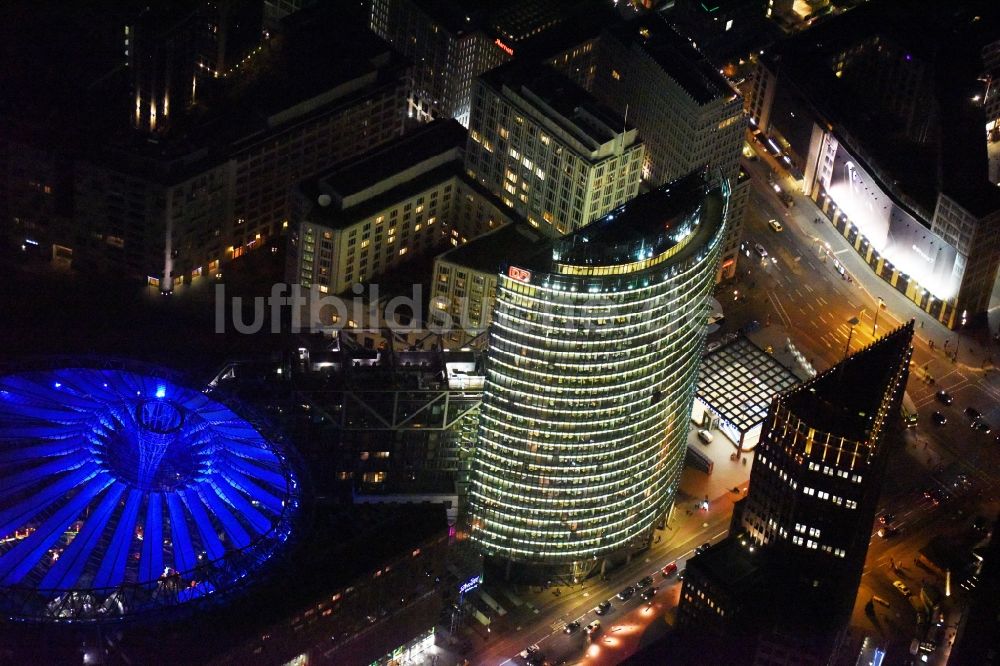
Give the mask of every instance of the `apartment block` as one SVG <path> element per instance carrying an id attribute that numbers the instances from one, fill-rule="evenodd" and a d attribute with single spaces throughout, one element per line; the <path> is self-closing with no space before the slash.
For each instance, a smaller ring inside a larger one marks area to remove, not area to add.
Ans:
<path id="1" fill-rule="evenodd" d="M 562 236 L 601 217 L 637 196 L 645 147 L 636 130 L 615 113 L 597 103 L 586 91 L 555 70 L 531 63 L 516 62 L 494 70 L 479 78 L 475 86 L 465 171 L 546 236 Z"/>
<path id="2" fill-rule="evenodd" d="M 728 180 L 732 193 L 727 218 L 728 230 L 718 279 L 733 277 L 735 271 L 749 182 L 740 178 L 739 161 L 746 124 L 741 96 L 732 83 L 698 51 L 659 16 L 652 15 L 607 29 L 601 37 L 599 63 L 592 90 L 598 99 L 623 115 L 635 126 L 646 145 L 643 178 L 656 186 L 707 165 L 711 178 Z"/>
<path id="3" fill-rule="evenodd" d="M 314 178 L 306 180 L 298 187 L 289 248 L 289 279 L 305 286 L 317 285 L 322 293 L 343 293 L 354 284 L 368 282 L 414 258 L 455 246 L 511 221 L 508 211 L 479 186 L 461 174 L 467 133 L 456 120 L 442 120 L 421 126 L 378 150 L 338 164 Z"/>

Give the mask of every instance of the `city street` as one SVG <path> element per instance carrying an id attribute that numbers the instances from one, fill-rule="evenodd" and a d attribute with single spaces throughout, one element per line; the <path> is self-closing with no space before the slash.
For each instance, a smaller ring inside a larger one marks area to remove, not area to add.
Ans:
<path id="1" fill-rule="evenodd" d="M 476 664 L 524 664 L 516 655 L 529 645 L 537 644 L 550 663 L 574 663 L 582 659 L 589 663 L 617 663 L 648 642 L 663 634 L 677 604 L 680 586 L 676 574 L 665 580 L 661 568 L 675 561 L 680 571 L 696 547 L 706 542 L 717 542 L 727 534 L 735 494 L 728 493 L 712 501 L 707 511 L 698 510 L 687 516 L 687 508 L 679 505 L 666 530 L 656 532 L 662 540 L 628 564 L 609 573 L 607 582 L 594 576 L 581 585 L 556 587 L 534 592 L 518 590 L 517 595 L 526 601 L 525 607 L 513 610 L 504 620 L 511 630 L 502 632 L 495 628 L 486 639 L 481 631 L 475 632 L 475 653 L 469 660 Z M 651 604 L 644 602 L 637 593 L 625 602 L 614 596 L 623 588 L 631 585 L 650 574 L 658 590 Z M 588 644 L 582 629 L 595 618 L 602 622 L 602 631 Z M 611 601 L 612 609 L 603 617 L 595 614 L 594 607 L 606 599 Z M 565 625 L 574 620 L 581 622 L 581 629 L 568 636 L 562 632 Z M 489 593 L 497 598 L 503 598 L 501 592 Z M 503 586 L 487 584 L 487 590 Z"/>
<path id="2" fill-rule="evenodd" d="M 935 535 L 961 532 L 974 514 L 996 515 L 1000 445 L 994 435 L 973 430 L 962 411 L 969 405 L 981 411 L 987 423 L 1000 425 L 1000 377 L 982 359 L 993 352 L 980 341 L 963 340 L 956 361 L 945 353 L 954 350 L 956 336 L 874 275 L 825 218 L 821 220 L 813 203 L 796 192 L 790 181 L 777 178 L 785 192 L 793 193 L 794 205 L 786 208 L 768 180 L 769 163 L 762 159 L 745 164 L 754 180 L 738 278 L 716 292 L 726 317 L 719 335 L 734 331 L 755 320 L 763 325 L 749 337 L 784 360 L 783 346 L 790 341 L 819 372 L 912 317 L 918 321 L 908 393 L 919 413 L 917 429 L 908 431 L 905 454 L 896 456 L 882 501 L 883 511 L 894 512 L 899 535 L 888 539 L 874 536 L 853 622 L 855 631 L 874 635 L 893 648 L 885 664 L 902 663 L 916 632 L 916 611 L 891 583 L 901 580 L 918 595 L 923 582 L 944 583 L 913 563 L 918 551 Z M 680 505 L 661 542 L 628 565 L 609 572 L 609 581 L 590 579 L 583 584 L 519 594 L 528 601 L 489 632 L 475 631 L 470 664 L 524 663 L 517 653 L 536 643 L 549 663 L 615 664 L 669 629 L 681 588 L 676 578 L 665 580 L 658 570 L 676 560 L 680 568 L 698 544 L 723 538 L 728 527 L 733 498 L 725 492 L 712 501 L 710 511 L 687 516 Z M 933 472 L 945 468 L 968 476 L 972 486 L 966 495 L 939 507 L 923 500 L 923 490 L 934 485 Z M 624 603 L 613 597 L 619 590 L 652 573 L 658 590 L 651 605 L 634 596 Z M 594 605 L 609 598 L 614 608 L 601 618 L 601 631 L 589 639 L 582 629 L 595 618 Z M 955 400 L 947 407 L 936 400 L 935 393 L 944 388 Z M 945 426 L 934 425 L 929 417 L 938 410 L 948 417 Z M 581 628 L 566 636 L 562 629 L 571 620 L 579 620 Z M 873 595 L 889 602 L 866 611 Z M 777 219 L 784 229 L 774 232 L 767 221 Z M 762 259 L 754 247 L 759 243 L 768 255 Z M 946 643 L 933 657 L 943 660 Z"/>

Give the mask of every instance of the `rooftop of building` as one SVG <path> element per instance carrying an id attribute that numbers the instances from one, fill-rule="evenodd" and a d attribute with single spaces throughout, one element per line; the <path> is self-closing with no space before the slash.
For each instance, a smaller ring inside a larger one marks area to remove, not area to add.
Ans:
<path id="1" fill-rule="evenodd" d="M 500 272 L 501 266 L 512 261 L 541 250 L 549 244 L 542 235 L 524 223 L 511 223 L 440 255 L 438 260 L 465 267 L 471 270 L 490 273 Z"/>
<path id="2" fill-rule="evenodd" d="M 678 85 L 701 106 L 720 99 L 731 99 L 740 95 L 731 82 L 687 39 L 683 37 L 658 13 L 654 12 L 628 22 L 609 28 L 609 34 L 626 44 L 635 44 L 649 55 L 669 77 L 676 81 Z"/>
<path id="3" fill-rule="evenodd" d="M 493 36 L 515 43 L 541 34 L 581 14 L 590 13 L 604 9 L 604 3 L 599 0 L 414 0 L 415 4 L 430 17 L 441 24 L 452 33 L 459 35 L 479 29 L 487 29 Z"/>
<path id="4" fill-rule="evenodd" d="M 730 536 L 687 561 L 687 567 L 698 572 L 710 581 L 713 586 L 725 589 L 727 594 L 733 597 L 740 597 L 757 587 L 766 574 L 759 549 L 753 552 L 735 537 Z"/>
<path id="5" fill-rule="evenodd" d="M 516 57 L 542 60 L 564 52 L 599 36 L 605 27 L 621 19 L 612 5 L 602 0 L 585 0 L 574 2 L 571 10 L 561 12 L 558 21 L 547 25 L 545 29 L 528 33 L 523 39 L 511 40 Z M 497 32 L 506 32 L 498 24 Z"/>
<path id="6" fill-rule="evenodd" d="M 397 138 L 359 156 L 339 162 L 316 176 L 305 180 L 301 186 L 303 193 L 319 195 L 325 193 L 343 198 L 361 192 L 435 157 L 452 155 L 464 148 L 467 138 L 467 131 L 456 120 L 444 119 L 421 125 Z"/>
<path id="7" fill-rule="evenodd" d="M 517 59 L 481 75 L 480 80 L 502 95 L 502 89 L 508 89 L 538 110 L 549 120 L 585 145 L 591 151 L 634 128 L 610 108 L 598 103 L 591 94 L 562 74 L 547 66 L 524 59 Z"/>
<path id="8" fill-rule="evenodd" d="M 597 220 L 561 238 L 555 243 L 554 256 L 559 263 L 583 265 L 602 265 L 635 261 L 640 256 L 655 256 L 677 245 L 689 229 L 685 228 L 694 214 L 700 210 L 708 190 L 703 170 L 697 170 L 689 174 L 636 197 Z"/>
<path id="9" fill-rule="evenodd" d="M 868 157 L 885 174 L 882 178 L 925 211 L 933 211 L 938 191 L 945 191 L 979 217 L 1000 208 L 1000 190 L 988 181 L 984 119 L 982 108 L 970 101 L 974 95 L 984 93 L 980 77 L 987 69 L 982 59 L 984 45 L 996 41 L 1000 32 L 1000 5 L 990 0 L 972 0 L 960 3 L 943 3 L 932 0 L 885 0 L 864 4 L 780 43 L 763 57 L 773 71 L 778 69 L 803 94 L 818 116 L 832 125 L 837 137 Z M 850 77 L 836 77 L 833 61 L 841 55 L 873 39 L 903 51 L 907 62 L 929 67 L 932 93 L 922 104 L 936 109 L 938 117 L 928 141 L 920 143 L 905 136 L 902 125 L 890 114 L 878 108 L 862 95 L 869 93 L 862 78 L 860 91 L 851 87 Z"/>
<path id="10" fill-rule="evenodd" d="M 744 335 L 741 334 L 704 356 L 699 374 L 696 396 L 706 403 L 724 419 L 735 425 L 740 432 L 745 432 L 764 421 L 771 402 L 776 395 L 794 387 L 799 381 L 795 374 L 776 360 L 774 356 L 759 348 Z"/>
<path id="11" fill-rule="evenodd" d="M 891 382 L 901 368 L 908 367 L 913 333 L 913 321 L 911 320 L 818 375 L 808 382 L 785 393 L 779 398 L 791 412 L 817 430 L 859 441 L 867 439 L 873 427 L 875 417 L 892 387 Z"/>
<path id="12" fill-rule="evenodd" d="M 977 664 L 986 663 L 1000 655 L 1000 523 L 993 523 L 992 528 L 992 536 L 987 549 L 983 556 L 983 562 L 977 586 L 971 594 L 971 600 L 959 626 L 951 658 L 956 664 Z"/>
<path id="13" fill-rule="evenodd" d="M 296 389 L 304 394 L 319 390 L 319 397 L 332 389 L 354 390 L 391 391 L 404 389 L 445 390 L 453 385 L 469 383 L 457 380 L 483 377 L 483 357 L 481 352 L 456 350 L 423 350 L 419 351 L 357 348 L 345 342 L 341 344 L 325 339 L 305 343 L 311 348 L 309 358 L 309 372 L 295 374 Z"/>
<path id="14" fill-rule="evenodd" d="M 86 18 L 74 18 L 64 10 L 37 9 L 25 34 L 4 44 L 18 50 L 18 67 L 6 67 L 1 75 L 0 112 L 1 119 L 16 124 L 19 135 L 73 145 L 83 157 L 141 176 L 174 183 L 224 160 L 290 123 L 310 118 L 356 100 L 380 86 L 391 85 L 402 76 L 407 61 L 355 19 L 350 10 L 336 3 L 308 8 L 286 17 L 239 67 L 216 78 L 206 75 L 197 77 L 195 104 L 172 103 L 170 119 L 153 134 L 135 131 L 130 124 L 129 91 L 133 74 L 122 56 L 120 34 L 137 2 L 97 4 L 101 9 L 88 5 Z M 192 45 L 201 21 L 189 19 Z M 79 25 L 93 25 L 81 40 Z M 76 48 L 62 48 L 63 42 L 75 40 Z M 197 52 L 190 53 L 192 69 Z M 9 9 L 17 16 L 17 4 Z"/>

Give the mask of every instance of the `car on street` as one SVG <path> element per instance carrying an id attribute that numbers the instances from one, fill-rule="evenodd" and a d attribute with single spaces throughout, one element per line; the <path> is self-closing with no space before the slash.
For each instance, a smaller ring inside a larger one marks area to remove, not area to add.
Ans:
<path id="1" fill-rule="evenodd" d="M 881 524 L 886 525 L 890 523 L 895 519 L 895 515 L 891 512 L 887 512 L 880 515 L 878 520 Z"/>
<path id="2" fill-rule="evenodd" d="M 636 588 L 641 589 L 647 587 L 653 583 L 653 576 L 647 576 L 639 580 L 636 584 Z"/>
<path id="3" fill-rule="evenodd" d="M 783 231 L 783 227 L 780 222 L 773 218 L 768 221 L 769 227 L 775 232 L 779 232 Z"/>
<path id="4" fill-rule="evenodd" d="M 991 426 L 985 421 L 980 419 L 972 423 L 972 427 L 976 430 L 985 434 L 991 433 Z"/>
<path id="5" fill-rule="evenodd" d="M 678 569 L 676 562 L 671 562 L 662 568 L 661 572 L 664 578 L 668 578 L 673 575 L 677 573 Z"/>
<path id="6" fill-rule="evenodd" d="M 699 440 L 706 444 L 710 444 L 714 438 L 711 432 L 705 429 L 701 429 L 697 431 L 697 436 Z"/>
<path id="7" fill-rule="evenodd" d="M 943 404 L 948 405 L 952 404 L 953 398 L 947 391 L 943 390 L 939 390 L 936 394 L 936 399 Z"/>
<path id="8" fill-rule="evenodd" d="M 593 609 L 595 613 L 600 616 L 606 614 L 612 607 L 610 600 L 606 600 L 601 602 Z"/>
<path id="9" fill-rule="evenodd" d="M 979 515 L 974 518 L 972 525 L 973 529 L 977 532 L 984 535 L 989 532 L 989 522 L 986 517 Z"/>
<path id="10" fill-rule="evenodd" d="M 904 597 L 908 597 L 912 596 L 912 592 L 903 582 L 899 580 L 895 580 L 892 584 L 895 589 L 901 593 Z"/>
<path id="11" fill-rule="evenodd" d="M 641 593 L 641 598 L 645 601 L 649 601 L 653 598 L 657 591 L 657 587 L 650 587 L 646 589 Z"/>
<path id="12" fill-rule="evenodd" d="M 968 418 L 974 421 L 981 419 L 982 415 L 979 411 L 974 408 L 970 406 L 965 408 L 964 413 Z"/>
<path id="13" fill-rule="evenodd" d="M 759 243 L 755 243 L 754 248 L 758 255 L 762 258 L 767 258 L 768 254 L 765 248 Z"/>
<path id="14" fill-rule="evenodd" d="M 566 624 L 563 630 L 565 634 L 572 634 L 580 628 L 580 621 L 573 621 Z"/>
<path id="15" fill-rule="evenodd" d="M 898 535 L 899 533 L 899 529 L 891 526 L 881 527 L 877 530 L 877 534 L 880 538 L 884 538 L 888 539 Z"/>
<path id="16" fill-rule="evenodd" d="M 532 644 L 527 647 L 518 654 L 523 659 L 528 659 L 534 655 L 541 654 L 540 647 L 536 644 Z"/>
<path id="17" fill-rule="evenodd" d="M 599 620 L 595 620 L 589 623 L 585 629 L 585 633 L 589 636 L 593 635 L 600 631 L 601 626 L 601 622 Z"/>
<path id="18" fill-rule="evenodd" d="M 625 601 L 632 597 L 635 592 L 635 587 L 629 586 L 619 592 L 617 596 L 620 600 Z"/>
<path id="19" fill-rule="evenodd" d="M 930 501 L 933 506 L 937 506 L 944 501 L 950 498 L 950 495 L 941 489 L 936 487 L 927 489 L 923 492 L 924 498 Z"/>
<path id="20" fill-rule="evenodd" d="M 944 426 L 947 422 L 947 417 L 939 411 L 935 411 L 932 415 L 932 419 L 933 423 L 939 426 Z"/>

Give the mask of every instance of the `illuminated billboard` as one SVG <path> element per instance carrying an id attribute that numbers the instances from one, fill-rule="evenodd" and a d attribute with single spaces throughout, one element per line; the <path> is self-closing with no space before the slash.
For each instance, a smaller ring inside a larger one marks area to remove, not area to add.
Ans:
<path id="1" fill-rule="evenodd" d="M 916 281 L 937 298 L 947 300 L 956 294 L 961 280 L 964 262 L 957 261 L 958 254 L 955 248 L 935 234 L 889 196 L 880 185 L 845 148 L 830 136 L 831 141 L 837 146 L 832 167 L 824 172 L 821 179 L 827 193 L 878 253 L 900 271 Z"/>

